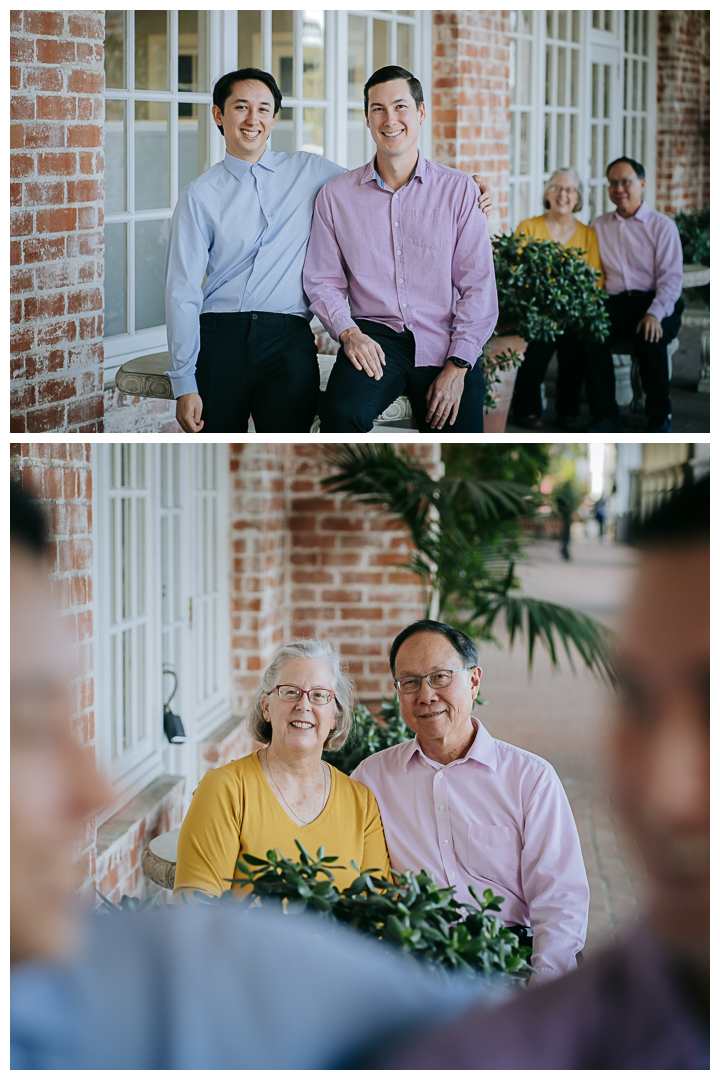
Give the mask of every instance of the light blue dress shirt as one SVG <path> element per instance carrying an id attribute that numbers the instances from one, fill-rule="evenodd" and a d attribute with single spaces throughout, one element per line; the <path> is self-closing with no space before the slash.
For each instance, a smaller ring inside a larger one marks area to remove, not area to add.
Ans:
<path id="1" fill-rule="evenodd" d="M 304 152 L 278 153 L 266 149 L 260 160 L 253 164 L 228 155 L 182 190 L 172 218 L 166 264 L 166 318 L 171 369 L 168 373 L 175 397 L 197 390 L 195 371 L 200 345 L 199 315 L 210 312 L 268 312 L 312 318 L 303 290 L 302 273 L 316 195 L 327 181 L 347 170 L 320 156 Z"/>

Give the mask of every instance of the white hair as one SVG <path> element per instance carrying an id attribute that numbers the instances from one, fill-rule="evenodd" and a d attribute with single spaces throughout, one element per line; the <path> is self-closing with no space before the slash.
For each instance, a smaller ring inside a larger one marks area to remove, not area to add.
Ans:
<path id="1" fill-rule="evenodd" d="M 571 175 L 574 179 L 576 184 L 578 195 L 578 200 L 572 211 L 573 214 L 579 212 L 583 206 L 583 186 L 582 181 L 577 171 L 573 168 L 556 168 L 544 184 L 542 199 L 542 203 L 545 210 L 549 210 L 550 207 L 547 201 L 547 194 L 548 190 L 553 184 L 556 177 L 562 174 L 566 174 Z"/>
<path id="2" fill-rule="evenodd" d="M 354 683 L 346 673 L 344 663 L 331 644 L 318 640 L 300 640 L 284 646 L 278 651 L 265 671 L 259 687 L 252 700 L 246 721 L 249 732 L 255 740 L 268 745 L 272 738 L 272 728 L 263 715 L 262 704 L 263 698 L 272 693 L 277 683 L 280 671 L 286 662 L 293 659 L 317 659 L 325 663 L 331 673 L 333 685 L 329 689 L 334 689 L 335 727 L 330 733 L 325 743 L 325 750 L 339 749 L 345 742 L 351 730 L 356 702 Z"/>

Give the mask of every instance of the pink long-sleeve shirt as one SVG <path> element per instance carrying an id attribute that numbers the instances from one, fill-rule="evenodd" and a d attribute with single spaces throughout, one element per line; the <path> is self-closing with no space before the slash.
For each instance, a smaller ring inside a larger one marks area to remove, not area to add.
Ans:
<path id="1" fill-rule="evenodd" d="M 612 295 L 631 290 L 652 291 L 656 294 L 649 307 L 647 313 L 661 320 L 671 314 L 682 291 L 682 248 L 677 224 L 667 215 L 651 210 L 643 200 L 635 215 L 624 219 L 615 210 L 599 216 L 591 223 L 597 234 L 607 293 Z"/>
<path id="2" fill-rule="evenodd" d="M 505 898 L 500 916 L 506 925 L 529 925 L 533 932 L 532 964 L 537 970 L 536 981 L 546 981 L 574 969 L 586 935 L 589 899 L 589 890 L 577 829 L 564 788 L 552 766 L 540 757 L 495 738 L 473 717 L 477 735 L 467 755 L 444 766 L 426 757 L 416 739 L 386 749 L 362 761 L 351 776 L 373 790 L 380 808 L 392 867 L 400 871 L 426 869 L 438 882 L 455 886 L 458 902 L 474 903 L 468 888 L 472 884 L 480 896 L 487 887 Z"/>
<path id="3" fill-rule="evenodd" d="M 409 183 L 394 192 L 381 182 L 373 162 L 331 180 L 321 190 L 316 201 L 311 234 L 304 267 L 303 284 L 313 312 L 337 341 L 343 331 L 356 325 L 355 319 L 373 320 L 400 333 L 406 326 L 416 339 L 415 366 L 442 366 L 451 355 L 474 365 L 497 322 L 498 308 L 492 253 L 486 217 L 477 204 L 477 187 L 468 175 L 419 157 L 415 172 Z"/>

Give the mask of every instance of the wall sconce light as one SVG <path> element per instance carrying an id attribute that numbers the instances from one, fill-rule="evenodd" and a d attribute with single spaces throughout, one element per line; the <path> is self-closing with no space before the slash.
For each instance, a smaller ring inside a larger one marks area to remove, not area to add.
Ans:
<path id="1" fill-rule="evenodd" d="M 165 735 L 170 743 L 175 745 L 186 743 L 187 737 L 180 716 L 171 712 L 169 706 L 177 690 L 177 676 L 174 670 L 170 668 L 163 668 L 163 675 L 171 675 L 174 680 L 174 688 L 168 700 L 164 705 L 164 713 L 163 722 Z"/>

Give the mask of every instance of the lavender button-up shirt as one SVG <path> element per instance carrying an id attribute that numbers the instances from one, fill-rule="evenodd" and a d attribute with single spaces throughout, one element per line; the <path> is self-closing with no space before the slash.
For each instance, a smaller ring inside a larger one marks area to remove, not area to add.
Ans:
<path id="1" fill-rule="evenodd" d="M 444 765 L 425 757 L 417 738 L 382 751 L 364 760 L 351 775 L 374 792 L 380 808 L 392 867 L 400 871 L 424 869 L 434 874 L 436 881 L 455 886 L 457 901 L 474 903 L 468 888 L 472 884 L 481 896 L 486 887 L 505 897 L 500 916 L 507 925 L 530 925 L 533 931 L 533 965 L 539 973 L 534 979 L 546 981 L 576 968 L 576 955 L 583 947 L 587 927 L 589 890 L 577 829 L 563 786 L 551 765 L 536 755 L 496 739 L 473 717 L 477 736 L 465 757 Z"/>
<path id="2" fill-rule="evenodd" d="M 313 311 L 336 340 L 344 330 L 356 325 L 354 319 L 370 319 L 401 333 L 404 327 L 412 331 L 416 343 L 415 366 L 442 366 L 451 355 L 474 365 L 496 324 L 498 309 L 492 253 L 486 217 L 477 206 L 477 187 L 468 175 L 419 157 L 416 170 L 408 184 L 394 192 L 381 183 L 373 162 L 329 181 L 318 195 L 302 281 Z"/>
<path id="3" fill-rule="evenodd" d="M 669 216 L 651 210 L 643 200 L 636 214 L 624 219 L 615 210 L 599 216 L 591 224 L 597 233 L 600 253 L 605 279 L 605 290 L 611 295 L 631 290 L 656 291 L 647 313 L 661 320 L 671 314 L 682 291 L 682 248 L 678 228 Z"/>

